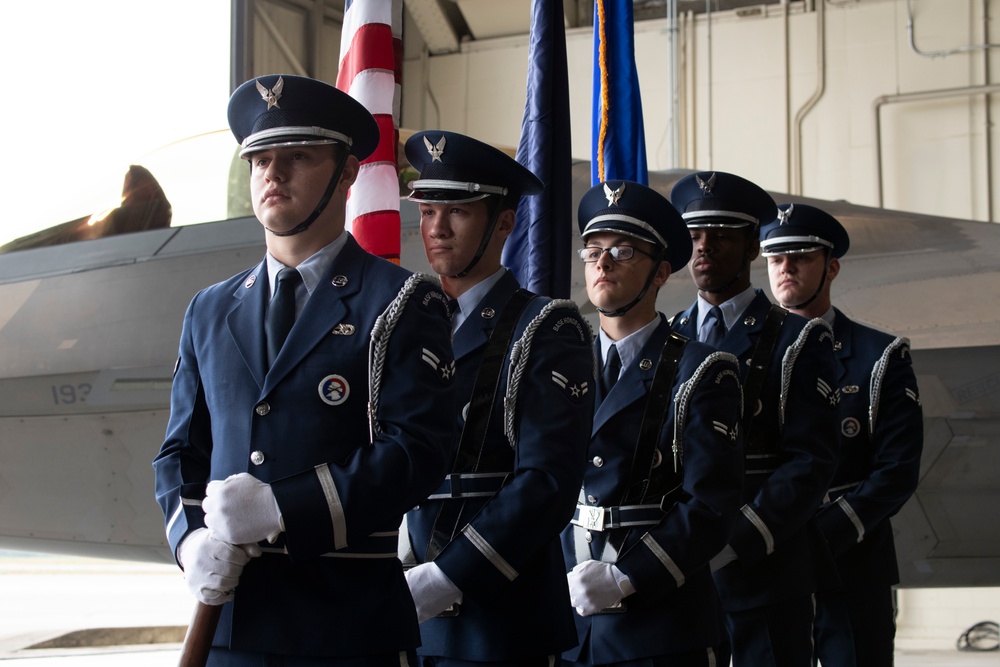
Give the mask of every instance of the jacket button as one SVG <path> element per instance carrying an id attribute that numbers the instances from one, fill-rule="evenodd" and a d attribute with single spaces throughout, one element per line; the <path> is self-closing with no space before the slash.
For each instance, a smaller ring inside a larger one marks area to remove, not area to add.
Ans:
<path id="1" fill-rule="evenodd" d="M 591 532 L 587 531 L 585 538 L 585 541 L 589 543 L 593 541 L 593 536 Z"/>
<path id="2" fill-rule="evenodd" d="M 270 405 L 266 402 L 262 402 L 257 404 L 254 409 L 257 415 L 262 416 L 266 416 L 270 411 Z"/>
<path id="3" fill-rule="evenodd" d="M 262 465 L 265 460 L 265 456 L 262 451 L 257 450 L 252 452 L 250 458 L 251 462 L 255 465 Z"/>
<path id="4" fill-rule="evenodd" d="M 587 498 L 588 502 L 595 505 L 597 504 L 597 499 L 592 495 L 588 495 Z"/>
<path id="5" fill-rule="evenodd" d="M 604 464 L 603 458 L 599 456 L 595 456 L 592 460 L 593 465 L 596 467 L 602 467 Z"/>

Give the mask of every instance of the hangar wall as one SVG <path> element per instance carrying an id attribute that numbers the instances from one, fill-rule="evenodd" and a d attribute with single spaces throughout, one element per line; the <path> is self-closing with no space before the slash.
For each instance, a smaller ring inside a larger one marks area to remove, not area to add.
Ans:
<path id="1" fill-rule="evenodd" d="M 1000 0 L 828 0 L 826 4 L 796 2 L 702 16 L 682 15 L 676 32 L 680 134 L 677 165 L 672 163 L 670 70 L 673 55 L 667 20 L 640 21 L 636 25 L 636 49 L 650 169 L 678 167 L 735 171 L 771 190 L 878 206 L 880 171 L 884 207 L 954 217 L 996 221 L 1000 180 L 996 163 L 1000 139 L 989 127 L 1000 114 L 998 95 L 956 93 L 936 99 L 908 101 L 908 95 L 989 85 L 1000 65 L 1000 37 L 990 34 L 991 15 L 1000 15 Z M 456 54 L 429 56 L 422 52 L 418 31 L 408 18 L 404 26 L 403 127 L 459 130 L 498 143 L 516 146 L 523 108 L 528 48 L 527 36 L 465 42 Z M 574 156 L 587 160 L 590 148 L 592 29 L 583 27 L 567 33 L 570 76 Z M 913 19 L 913 42 L 909 36 L 908 1 Z M 876 143 L 876 104 L 882 138 Z M 803 107 L 818 92 L 819 98 L 810 111 Z M 795 131 L 795 117 L 802 113 L 801 131 Z M 992 37 L 994 48 L 967 48 L 990 43 Z"/>

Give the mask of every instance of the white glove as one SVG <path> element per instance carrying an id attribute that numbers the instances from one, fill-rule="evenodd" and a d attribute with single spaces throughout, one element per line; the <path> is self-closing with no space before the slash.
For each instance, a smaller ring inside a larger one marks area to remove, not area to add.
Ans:
<path id="1" fill-rule="evenodd" d="M 214 539 L 207 528 L 198 528 L 183 539 L 178 549 L 178 558 L 184 570 L 188 588 L 199 601 L 209 605 L 219 605 L 231 600 L 244 566 L 253 557 L 259 556 L 261 551 L 258 545 L 236 546 Z"/>
<path id="2" fill-rule="evenodd" d="M 232 544 L 244 544 L 255 543 L 265 539 L 273 543 L 283 530 L 281 513 L 270 486 L 247 473 L 240 473 L 229 477 L 223 481 L 213 481 L 208 484 L 202 506 L 205 513 L 205 523 L 215 539 Z"/>
<path id="3" fill-rule="evenodd" d="M 568 579 L 570 599 L 572 605 L 580 616 L 589 616 L 614 605 L 636 591 L 628 578 L 616 565 L 594 560 L 588 560 L 576 565 L 567 575 Z"/>
<path id="4" fill-rule="evenodd" d="M 724 567 L 730 563 L 738 559 L 738 556 L 730 544 L 725 546 L 717 555 L 710 560 L 710 571 L 714 572 Z"/>
<path id="5" fill-rule="evenodd" d="M 434 562 L 419 564 L 405 572 L 405 577 L 415 604 L 419 623 L 435 617 L 456 603 L 460 603 L 463 597 L 462 593 Z"/>

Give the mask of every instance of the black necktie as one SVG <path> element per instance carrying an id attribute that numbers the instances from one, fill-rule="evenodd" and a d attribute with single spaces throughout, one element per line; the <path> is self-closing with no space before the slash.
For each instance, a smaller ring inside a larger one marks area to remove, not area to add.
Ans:
<path id="1" fill-rule="evenodd" d="M 278 272 L 273 296 L 269 304 L 265 320 L 265 331 L 267 342 L 268 366 L 272 365 L 286 338 L 295 321 L 296 309 L 295 289 L 302 280 L 301 275 L 296 269 L 286 267 Z"/>
<path id="2" fill-rule="evenodd" d="M 713 347 L 719 347 L 726 333 L 725 325 L 721 309 L 717 306 L 713 306 L 709 311 L 706 317 L 706 320 L 703 326 L 708 329 L 703 342 Z"/>
<path id="3" fill-rule="evenodd" d="M 612 344 L 610 347 L 605 361 L 601 379 L 602 383 L 602 395 L 606 397 L 617 381 L 621 371 L 622 366 L 620 357 L 616 345 Z"/>

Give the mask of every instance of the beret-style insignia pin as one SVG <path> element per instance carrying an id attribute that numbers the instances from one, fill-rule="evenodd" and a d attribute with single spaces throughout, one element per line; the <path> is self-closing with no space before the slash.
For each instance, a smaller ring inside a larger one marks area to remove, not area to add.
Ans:
<path id="1" fill-rule="evenodd" d="M 336 287 L 342 287 L 346 286 L 348 282 L 348 278 L 342 275 L 338 275 L 333 277 L 331 281 L 332 285 Z"/>
<path id="2" fill-rule="evenodd" d="M 841 350 L 843 346 L 841 341 L 835 341 L 833 346 L 835 351 L 839 351 Z"/>
<path id="3" fill-rule="evenodd" d="M 244 284 L 244 287 L 248 289 L 249 288 L 253 286 L 256 280 L 256 274 L 251 274 L 247 279 Z"/>
<path id="4" fill-rule="evenodd" d="M 690 320 L 690 318 L 685 316 L 686 317 L 682 317 L 679 323 L 681 326 L 687 325 Z"/>
<path id="5" fill-rule="evenodd" d="M 779 216 L 779 226 L 788 224 L 793 212 L 794 204 L 790 204 L 787 209 L 780 211 Z"/>
<path id="6" fill-rule="evenodd" d="M 488 307 L 481 310 L 481 316 L 485 319 L 492 319 L 496 314 L 494 309 Z"/>
<path id="7" fill-rule="evenodd" d="M 433 161 L 441 161 L 441 157 L 444 151 L 446 143 L 446 136 L 442 136 L 436 145 L 431 143 L 425 135 L 423 139 L 426 148 Z"/>
<path id="8" fill-rule="evenodd" d="M 625 185 L 623 182 L 617 189 L 612 191 L 608 184 L 604 182 L 604 192 L 608 202 L 609 206 L 616 206 L 623 194 L 625 189 Z"/>
<path id="9" fill-rule="evenodd" d="M 644 358 L 639 362 L 639 366 L 641 370 L 646 371 L 652 368 L 652 362 L 649 358 Z"/>
<path id="10" fill-rule="evenodd" d="M 258 91 L 261 95 L 262 99 L 267 102 L 267 111 L 274 107 L 280 108 L 278 102 L 281 96 L 283 87 L 283 79 L 280 75 L 273 88 L 269 90 L 261 84 L 258 79 L 255 83 Z"/>
<path id="11" fill-rule="evenodd" d="M 756 318 L 752 316 L 749 316 L 744 319 L 743 324 L 746 326 L 751 326 L 755 325 L 756 321 Z"/>
<path id="12" fill-rule="evenodd" d="M 713 173 L 706 182 L 696 174 L 696 181 L 704 196 L 708 196 L 712 194 L 712 190 L 717 178 L 717 174 Z"/>

